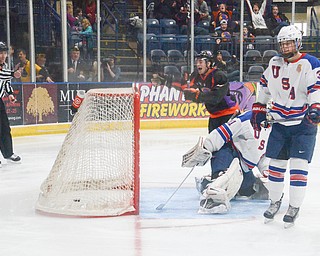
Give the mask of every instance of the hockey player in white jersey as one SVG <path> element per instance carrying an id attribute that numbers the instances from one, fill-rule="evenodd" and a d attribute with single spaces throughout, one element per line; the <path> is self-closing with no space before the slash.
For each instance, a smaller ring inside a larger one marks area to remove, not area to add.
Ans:
<path id="1" fill-rule="evenodd" d="M 266 118 L 266 105 L 271 99 L 273 103 L 270 112 L 269 112 L 273 119 L 279 121 L 273 124 L 266 150 L 266 156 L 270 158 L 268 190 L 271 202 L 270 206 L 264 213 L 267 222 L 273 219 L 275 215 L 279 210 L 282 200 L 284 185 L 284 178 L 288 162 L 290 173 L 289 206 L 283 218 L 285 228 L 293 225 L 303 201 L 307 185 L 308 165 L 311 161 L 316 141 L 317 126 L 320 121 L 320 61 L 313 56 L 300 52 L 302 45 L 302 34 L 295 26 L 291 25 L 282 28 L 277 36 L 277 40 L 279 44 L 281 56 L 276 56 L 271 59 L 268 67 L 261 77 L 257 100 L 252 107 L 253 114 L 251 120 L 253 128 L 258 132 L 261 128 L 261 124 Z"/>
<path id="2" fill-rule="evenodd" d="M 248 196 L 260 199 L 254 195 L 265 193 L 264 198 L 265 200 L 268 192 L 260 180 L 255 177 L 251 169 L 257 166 L 262 175 L 268 168 L 268 159 L 264 156 L 266 143 L 268 139 L 269 129 L 264 129 L 255 133 L 250 123 L 252 111 L 248 111 L 213 130 L 203 141 L 203 143 L 198 143 L 194 148 L 190 150 L 184 155 L 182 167 L 192 167 L 196 165 L 204 165 L 208 160 L 213 152 L 217 152 L 227 143 L 231 142 L 233 147 L 233 151 L 225 151 L 225 161 L 228 161 L 229 168 L 218 173 L 215 173 L 213 177 L 196 179 L 197 184 L 197 188 L 202 195 L 200 203 L 199 213 L 207 213 L 212 214 L 228 212 L 231 208 L 230 201 L 236 194 Z"/>

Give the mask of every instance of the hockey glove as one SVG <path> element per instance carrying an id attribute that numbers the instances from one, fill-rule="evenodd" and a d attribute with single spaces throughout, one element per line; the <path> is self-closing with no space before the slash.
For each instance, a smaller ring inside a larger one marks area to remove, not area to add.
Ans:
<path id="1" fill-rule="evenodd" d="M 266 120 L 266 105 L 264 104 L 258 103 L 254 103 L 252 106 L 252 115 L 250 121 L 252 126 L 255 131 L 261 131 L 261 123 Z"/>
<path id="2" fill-rule="evenodd" d="M 312 123 L 316 125 L 320 123 L 320 103 L 315 103 L 311 105 L 310 104 L 307 115 L 307 119 Z"/>
<path id="3" fill-rule="evenodd" d="M 199 93 L 200 95 L 200 90 L 192 88 L 187 89 L 183 90 L 184 95 L 186 100 L 190 100 L 196 102 L 198 101 Z"/>

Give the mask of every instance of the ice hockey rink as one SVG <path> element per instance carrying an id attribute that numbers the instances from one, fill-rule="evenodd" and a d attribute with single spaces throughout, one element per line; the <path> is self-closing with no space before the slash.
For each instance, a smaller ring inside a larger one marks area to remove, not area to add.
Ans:
<path id="1" fill-rule="evenodd" d="M 295 226 L 289 229 L 284 229 L 282 219 L 288 205 L 288 185 L 286 187 L 283 205 L 274 222 L 264 225 L 262 214 L 269 204 L 269 201 L 233 200 L 231 212 L 223 215 L 197 215 L 199 199 L 194 183 L 194 177 L 209 173 L 209 165 L 202 167 L 196 167 L 178 192 L 161 211 L 155 210 L 158 205 L 165 202 L 191 169 L 180 167 L 182 155 L 196 143 L 200 135 L 206 136 L 207 130 L 203 128 L 183 129 L 141 130 L 141 188 L 140 215 L 102 218 L 74 218 L 43 215 L 35 211 L 35 206 L 40 190 L 40 186 L 50 171 L 66 134 L 31 136 L 14 138 L 15 153 L 19 154 L 23 160 L 22 164 L 11 165 L 3 163 L 0 172 L 0 256 L 7 256 L 114 256 L 193 256 L 206 255 L 225 256 L 230 255 L 261 256 L 268 255 L 313 256 L 320 255 L 320 191 L 320 162 L 319 158 L 320 146 L 319 136 L 313 160 L 310 166 L 307 194 Z"/>

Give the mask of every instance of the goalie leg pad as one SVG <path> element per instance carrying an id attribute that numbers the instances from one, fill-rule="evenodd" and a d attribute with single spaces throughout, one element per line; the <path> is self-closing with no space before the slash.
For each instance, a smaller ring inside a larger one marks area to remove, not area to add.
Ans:
<path id="1" fill-rule="evenodd" d="M 232 162 L 226 172 L 225 172 L 211 183 L 206 191 L 208 191 L 207 194 L 210 194 L 210 189 L 219 188 L 226 190 L 227 196 L 230 201 L 237 193 L 240 187 L 243 180 L 243 176 L 239 162 L 239 158 L 234 158 Z"/>
<path id="2" fill-rule="evenodd" d="M 243 178 L 242 172 L 240 167 L 238 158 L 235 158 L 226 172 L 225 172 L 211 183 L 209 184 L 207 188 L 203 193 L 204 198 L 200 203 L 199 213 L 225 213 L 229 211 L 231 207 L 230 204 L 230 200 L 235 196 L 239 189 L 241 185 Z"/>

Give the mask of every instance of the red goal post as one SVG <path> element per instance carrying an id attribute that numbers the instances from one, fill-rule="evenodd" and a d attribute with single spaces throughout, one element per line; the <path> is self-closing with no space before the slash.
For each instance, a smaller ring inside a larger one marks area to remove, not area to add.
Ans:
<path id="1" fill-rule="evenodd" d="M 117 216 L 125 214 L 139 214 L 139 202 L 140 184 L 139 180 L 140 164 L 139 132 L 140 124 L 140 100 L 137 88 L 133 85 L 132 88 L 120 88 L 92 89 L 88 91 L 78 111 L 75 115 L 68 133 L 52 168 L 48 176 L 42 184 L 40 194 L 36 206 L 37 211 L 49 213 L 76 216 Z"/>

